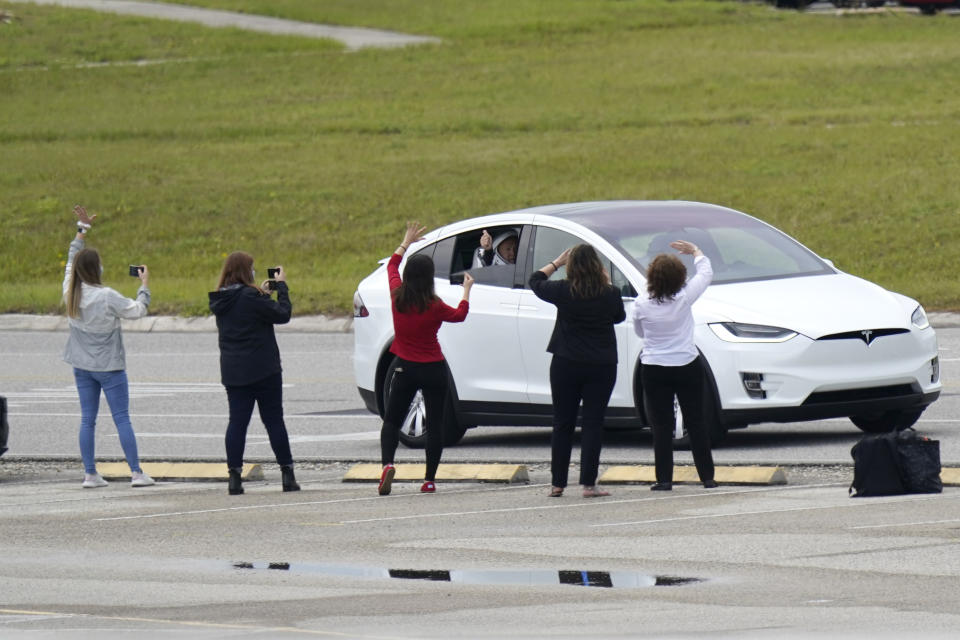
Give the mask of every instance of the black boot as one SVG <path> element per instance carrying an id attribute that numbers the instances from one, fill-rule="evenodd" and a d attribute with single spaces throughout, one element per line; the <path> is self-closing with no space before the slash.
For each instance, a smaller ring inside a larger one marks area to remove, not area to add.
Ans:
<path id="1" fill-rule="evenodd" d="M 283 492 L 299 491 L 300 487 L 295 479 L 293 465 L 283 465 L 280 467 L 282 476 L 282 488 Z"/>
<path id="2" fill-rule="evenodd" d="M 239 495 L 244 493 L 241 476 L 241 470 L 230 468 L 229 470 L 229 480 L 228 491 L 229 495 Z"/>

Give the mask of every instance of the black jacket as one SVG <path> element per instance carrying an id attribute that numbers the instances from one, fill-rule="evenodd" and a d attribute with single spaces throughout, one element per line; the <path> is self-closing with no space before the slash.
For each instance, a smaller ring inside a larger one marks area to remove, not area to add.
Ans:
<path id="1" fill-rule="evenodd" d="M 617 289 L 609 287 L 599 297 L 584 299 L 572 296 L 567 279 L 548 281 L 546 274 L 538 270 L 530 276 L 529 285 L 538 298 L 557 306 L 557 315 L 553 331 L 546 350 L 550 353 L 577 362 L 596 364 L 617 364 L 617 342 L 613 325 L 623 321 L 626 317 L 622 297 Z"/>
<path id="2" fill-rule="evenodd" d="M 286 282 L 277 282 L 277 301 L 251 287 L 238 285 L 209 293 L 209 309 L 215 315 L 219 336 L 221 379 L 224 386 L 242 386 L 252 384 L 281 371 L 280 355 L 272 325 L 289 323 L 292 309 Z"/>

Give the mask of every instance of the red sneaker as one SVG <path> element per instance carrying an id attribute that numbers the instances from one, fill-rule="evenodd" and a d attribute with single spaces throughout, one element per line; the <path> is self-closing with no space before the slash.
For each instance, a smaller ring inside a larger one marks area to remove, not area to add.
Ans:
<path id="1" fill-rule="evenodd" d="M 383 467 L 378 487 L 378 495 L 390 495 L 392 483 L 396 471 L 393 464 L 388 464 Z"/>
<path id="2" fill-rule="evenodd" d="M 436 490 L 435 483 L 432 481 L 425 481 L 421 487 L 421 492 L 426 493 L 434 493 Z"/>

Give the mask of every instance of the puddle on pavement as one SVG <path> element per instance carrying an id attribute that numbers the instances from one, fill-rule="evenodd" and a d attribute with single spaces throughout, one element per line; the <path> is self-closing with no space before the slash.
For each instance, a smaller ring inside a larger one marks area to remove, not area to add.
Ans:
<path id="1" fill-rule="evenodd" d="M 651 575 L 628 571 L 597 571 L 530 569 L 448 570 L 394 569 L 341 564 L 277 563 L 255 562 L 234 562 L 234 569 L 260 570 L 273 570 L 341 577 L 370 578 L 385 578 L 435 581 L 479 585 L 525 585 L 529 586 L 564 585 L 610 588 L 640 588 L 666 586 L 681 586 L 703 582 L 704 579 L 662 575 Z"/>

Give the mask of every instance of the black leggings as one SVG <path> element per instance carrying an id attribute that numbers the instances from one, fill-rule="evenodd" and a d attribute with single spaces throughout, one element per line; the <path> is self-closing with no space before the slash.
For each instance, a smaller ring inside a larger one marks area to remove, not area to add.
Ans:
<path id="1" fill-rule="evenodd" d="M 282 393 L 282 373 L 277 373 L 250 385 L 226 387 L 229 407 L 229 421 L 225 438 L 228 467 L 235 469 L 242 468 L 247 430 L 255 402 L 258 406 L 261 419 L 266 427 L 272 449 L 279 465 L 291 465 L 293 460 L 283 416 Z"/>
<path id="2" fill-rule="evenodd" d="M 417 391 L 422 392 L 426 417 L 426 467 L 425 480 L 435 480 L 442 453 L 444 418 L 443 414 L 448 385 L 446 367 L 444 361 L 424 363 L 415 362 L 399 359 L 391 385 L 388 402 L 381 431 L 381 454 L 382 464 L 392 464 L 399 441 L 399 431 Z"/>
<path id="3" fill-rule="evenodd" d="M 656 476 L 657 482 L 672 482 L 673 472 L 673 438 L 675 426 L 673 399 L 676 394 L 690 442 L 695 465 L 702 482 L 712 481 L 714 477 L 714 468 L 703 404 L 704 375 L 701 361 L 699 357 L 684 366 L 665 366 L 641 364 L 641 378 L 645 411 L 653 433 Z"/>
<path id="4" fill-rule="evenodd" d="M 552 437 L 551 473 L 553 486 L 563 488 L 567 486 L 573 438 L 578 410 L 582 399 L 580 483 L 585 486 L 594 486 L 597 478 L 602 441 L 603 422 L 609 399 L 616 381 L 617 364 L 595 364 L 579 363 L 561 357 L 553 356 L 550 369 L 550 379 L 554 418 Z"/>

